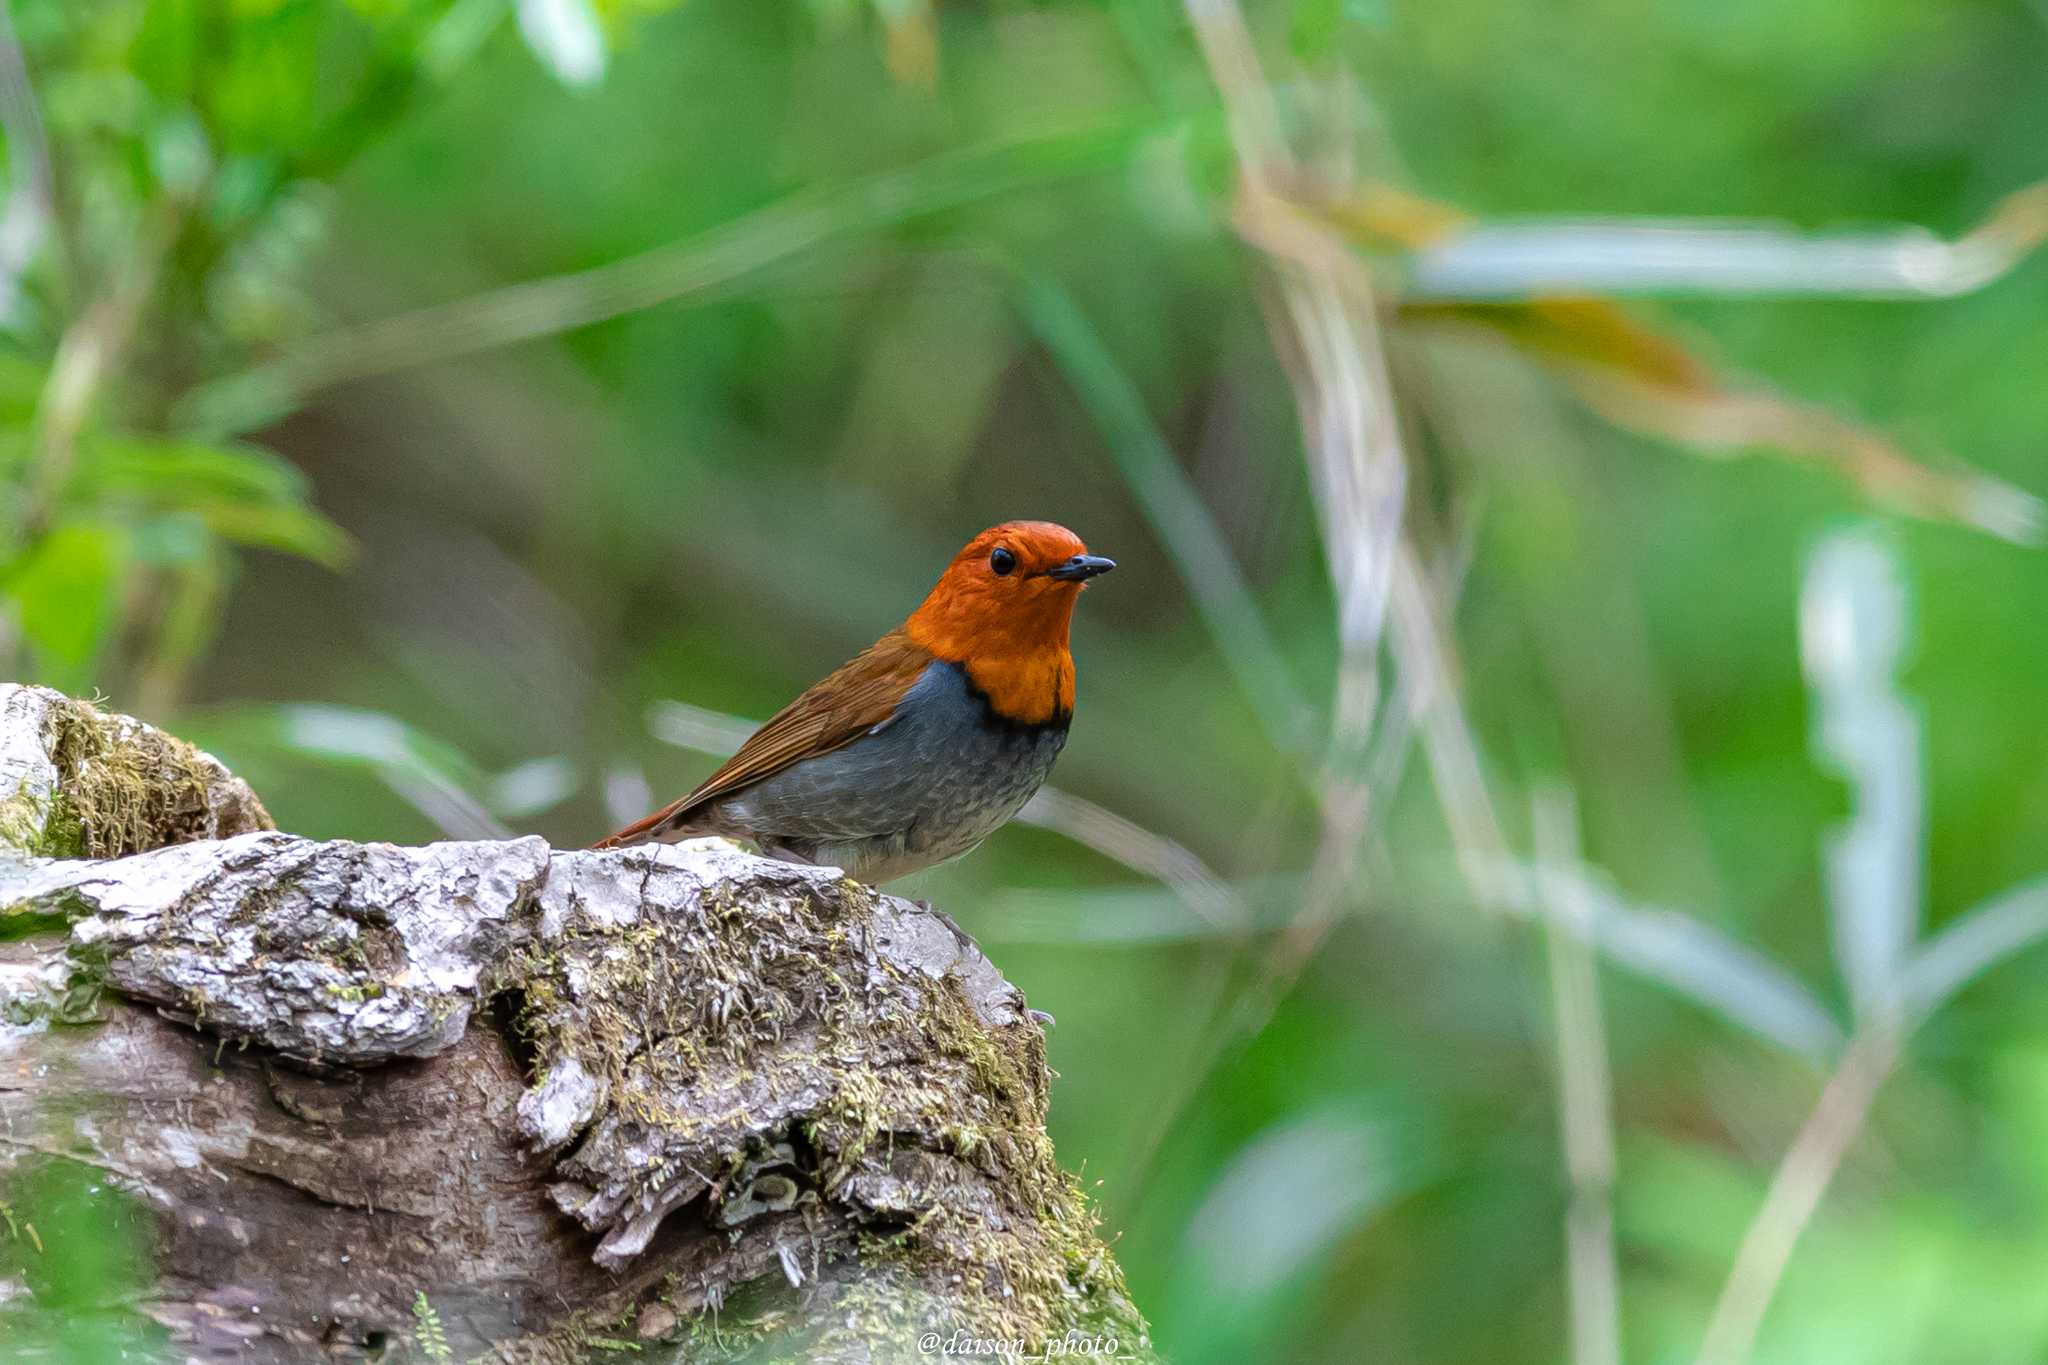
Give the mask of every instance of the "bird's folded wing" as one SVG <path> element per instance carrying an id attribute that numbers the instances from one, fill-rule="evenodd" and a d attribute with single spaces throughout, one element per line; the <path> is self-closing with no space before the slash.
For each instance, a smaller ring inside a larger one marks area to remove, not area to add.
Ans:
<path id="1" fill-rule="evenodd" d="M 682 823 L 693 811 L 805 759 L 836 750 L 890 719 L 905 696 L 935 657 L 897 629 L 797 697 L 752 734 L 732 758 L 689 794 L 594 846 L 601 848 L 628 843 Z"/>

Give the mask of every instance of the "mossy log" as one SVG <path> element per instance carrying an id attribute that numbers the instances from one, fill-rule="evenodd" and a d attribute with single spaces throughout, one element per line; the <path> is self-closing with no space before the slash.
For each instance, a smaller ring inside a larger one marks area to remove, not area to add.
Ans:
<path id="1" fill-rule="evenodd" d="M 57 1340 L 91 1320 L 138 1356 L 183 1360 L 576 1359 L 896 1361 L 998 1349 L 1149 1356 L 1144 1329 L 1077 1183 L 1058 1167 L 1044 1127 L 1049 1085 L 1042 1032 L 1017 990 L 934 914 L 824 870 L 770 861 L 718 842 L 607 852 L 556 852 L 537 838 L 410 847 L 313 840 L 277 832 L 252 792 L 214 759 L 152 728 L 42 689 L 0 686 L 0 1341 Z M 64 1280 L 90 1242 L 101 1268 L 128 1256 L 137 1266 Z"/>

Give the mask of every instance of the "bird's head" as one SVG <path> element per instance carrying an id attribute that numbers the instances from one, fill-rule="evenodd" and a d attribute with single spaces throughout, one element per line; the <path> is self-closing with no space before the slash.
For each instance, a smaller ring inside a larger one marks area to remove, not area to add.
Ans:
<path id="1" fill-rule="evenodd" d="M 1035 722 L 1072 707 L 1072 667 L 1068 650 L 1069 626 L 1074 604 L 1087 581 L 1116 567 L 1113 560 L 1088 554 L 1082 540 L 1067 528 L 1049 522 L 1016 521 L 992 527 L 976 536 L 954 557 L 935 587 L 905 625 L 911 639 L 940 658 L 961 663 L 998 709 L 1014 719 Z"/>

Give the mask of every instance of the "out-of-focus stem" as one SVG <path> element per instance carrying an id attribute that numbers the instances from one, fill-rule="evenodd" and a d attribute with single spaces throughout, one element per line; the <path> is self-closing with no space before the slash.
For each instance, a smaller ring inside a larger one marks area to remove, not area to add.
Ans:
<path id="1" fill-rule="evenodd" d="M 34 535 L 50 515 L 70 475 L 79 441 L 107 375 L 118 365 L 132 341 L 143 310 L 155 288 L 159 272 L 184 220 L 185 201 L 170 198 L 154 208 L 111 286 L 68 327 L 60 341 L 38 403 L 34 432 L 34 456 L 16 523 L 6 529 L 25 539 Z"/>
<path id="2" fill-rule="evenodd" d="M 1558 1051 L 1559 1121 L 1570 1190 L 1565 1220 L 1572 1365 L 1619 1365 L 1619 1277 L 1611 1196 L 1615 1173 L 1611 1076 L 1589 928 L 1591 909 L 1582 895 L 1571 895 L 1550 906 L 1545 935 L 1554 1032 Z M 1557 792 L 1538 799 L 1533 818 L 1539 859 L 1567 867 L 1577 864 L 1576 818 L 1570 796 Z"/>
<path id="3" fill-rule="evenodd" d="M 1461 874 L 1480 909 L 1501 910 L 1510 893 L 1502 869 L 1509 848 L 1484 778 L 1477 746 L 1462 706 L 1445 629 L 1414 548 L 1404 540 L 1396 567 L 1392 608 L 1394 647 L 1420 719 L 1422 743 L 1441 810 L 1450 831 Z"/>
<path id="4" fill-rule="evenodd" d="M 1763 1318 L 1787 1268 L 1793 1250 L 1850 1147 L 1862 1129 L 1874 1099 L 1897 1063 L 1902 1029 L 1893 1018 L 1879 1018 L 1864 1026 L 1852 1041 L 1776 1171 L 1763 1202 L 1746 1231 L 1704 1337 L 1694 1365 L 1738 1365 L 1748 1358 Z"/>
<path id="5" fill-rule="evenodd" d="M 1275 947 L 1247 1004 L 1255 1019 L 1285 990 L 1326 937 L 1361 874 L 1376 795 L 1368 784 L 1381 699 L 1380 654 L 1405 499 L 1407 469 L 1373 297 L 1344 244 L 1330 229 L 1289 208 L 1284 197 L 1301 178 L 1242 13 L 1234 0 L 1186 0 L 1185 6 L 1225 109 L 1237 158 L 1238 198 L 1233 217 L 1241 236 L 1266 256 L 1277 284 L 1278 305 L 1268 315 L 1274 342 L 1294 388 L 1337 613 L 1338 653 L 1331 731 L 1318 783 L 1322 829 L 1301 910 Z"/>

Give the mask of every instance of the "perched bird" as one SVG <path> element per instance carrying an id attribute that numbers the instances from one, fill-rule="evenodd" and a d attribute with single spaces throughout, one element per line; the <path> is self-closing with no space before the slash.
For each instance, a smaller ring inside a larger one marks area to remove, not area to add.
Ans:
<path id="1" fill-rule="evenodd" d="M 602 849 L 706 835 L 743 837 L 774 858 L 840 867 L 864 883 L 882 883 L 966 854 L 1015 814 L 1043 782 L 1066 739 L 1075 700 L 1068 624 L 1085 582 L 1116 567 L 1111 559 L 1089 554 L 1077 535 L 1053 523 L 1017 520 L 980 533 L 956 555 L 924 602 L 905 622 L 783 708 L 745 742 L 734 757 L 691 793 L 593 846 Z"/>

